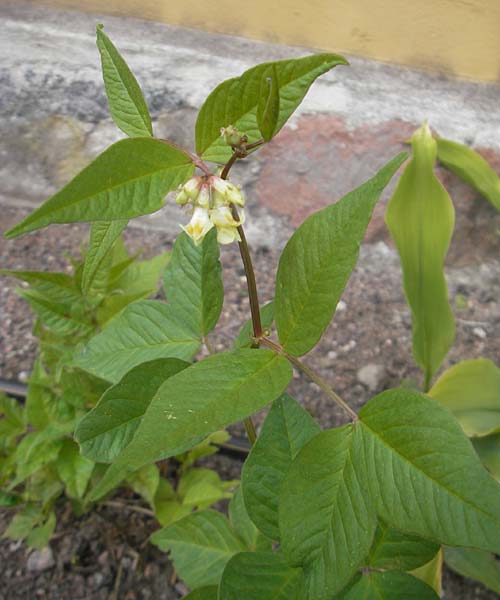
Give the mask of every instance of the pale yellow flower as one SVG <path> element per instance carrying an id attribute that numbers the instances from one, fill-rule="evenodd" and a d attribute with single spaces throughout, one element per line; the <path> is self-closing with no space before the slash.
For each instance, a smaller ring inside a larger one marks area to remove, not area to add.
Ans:
<path id="1" fill-rule="evenodd" d="M 206 234 L 211 230 L 214 225 L 209 216 L 209 213 L 207 209 L 200 207 L 195 207 L 191 220 L 187 226 L 180 226 L 191 238 L 197 246 L 201 244 Z"/>

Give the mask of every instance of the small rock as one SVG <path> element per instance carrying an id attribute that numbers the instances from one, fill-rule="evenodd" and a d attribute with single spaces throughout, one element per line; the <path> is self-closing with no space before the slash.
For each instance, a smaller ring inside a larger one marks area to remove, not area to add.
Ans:
<path id="1" fill-rule="evenodd" d="M 55 564 L 53 554 L 51 548 L 47 546 L 41 550 L 36 550 L 31 553 L 28 558 L 27 563 L 27 570 L 30 572 L 40 572 L 52 568 Z"/>
<path id="2" fill-rule="evenodd" d="M 328 351 L 327 356 L 330 360 L 334 360 L 336 359 L 338 355 L 336 351 L 330 350 L 332 351 Z"/>
<path id="3" fill-rule="evenodd" d="M 479 338 L 481 339 L 485 339 L 487 337 L 487 333 L 486 332 L 483 328 L 479 327 L 475 327 L 473 330 L 473 334 Z"/>
<path id="4" fill-rule="evenodd" d="M 347 305 L 343 300 L 339 300 L 338 305 L 337 303 L 336 311 L 339 312 L 345 311 L 347 307 Z"/>
<path id="5" fill-rule="evenodd" d="M 384 366 L 377 364 L 367 364 L 358 370 L 357 375 L 358 381 L 368 388 L 372 392 L 376 390 L 380 387 L 382 381 L 385 375 L 385 370 Z"/>
<path id="6" fill-rule="evenodd" d="M 21 383 L 27 383 L 27 382 L 29 378 L 29 373 L 26 371 L 20 371 L 18 374 L 18 381 Z"/>

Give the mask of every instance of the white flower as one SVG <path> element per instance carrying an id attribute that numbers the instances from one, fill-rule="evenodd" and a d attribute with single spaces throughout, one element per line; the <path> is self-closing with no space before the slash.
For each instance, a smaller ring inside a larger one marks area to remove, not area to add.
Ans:
<path id="1" fill-rule="evenodd" d="M 202 180 L 201 176 L 195 176 L 190 179 L 184 184 L 183 188 L 187 195 L 194 201 L 196 201 L 202 184 Z"/>
<path id="2" fill-rule="evenodd" d="M 243 207 L 245 204 L 244 195 L 238 187 L 229 182 L 224 180 L 217 176 L 212 176 L 210 179 L 210 184 L 214 192 L 214 207 L 225 205 L 231 203 Z"/>
<path id="3" fill-rule="evenodd" d="M 243 224 L 245 219 L 244 213 L 242 210 L 238 221 L 234 218 L 230 207 L 226 206 L 220 206 L 210 210 L 210 218 L 212 222 L 217 228 L 217 239 L 220 244 L 228 244 L 234 241 L 241 241 L 241 238 L 237 229 L 239 225 Z"/>
<path id="4" fill-rule="evenodd" d="M 196 204 L 204 208 L 210 208 L 210 187 L 205 182 L 201 187 L 200 192 L 197 199 L 196 200 Z"/>
<path id="5" fill-rule="evenodd" d="M 195 207 L 191 220 L 187 226 L 180 226 L 191 238 L 197 246 L 201 244 L 206 234 L 211 230 L 214 225 L 210 218 L 208 210 L 202 207 Z"/>

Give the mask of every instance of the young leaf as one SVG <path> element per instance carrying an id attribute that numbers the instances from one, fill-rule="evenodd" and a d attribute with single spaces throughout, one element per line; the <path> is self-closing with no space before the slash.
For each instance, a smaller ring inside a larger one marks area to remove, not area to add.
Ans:
<path id="1" fill-rule="evenodd" d="M 35 526 L 36 527 L 43 519 L 43 512 L 40 506 L 33 504 L 28 504 L 14 516 L 5 532 L 3 533 L 3 537 L 7 537 L 14 540 L 18 540 L 26 538 Z"/>
<path id="2" fill-rule="evenodd" d="M 461 362 L 444 372 L 429 391 L 430 396 L 451 410 L 461 425 L 467 437 L 480 437 L 500 432 L 500 369 L 490 360 L 480 358 Z"/>
<path id="3" fill-rule="evenodd" d="M 231 530 L 227 519 L 221 514 L 211 510 L 206 510 L 191 514 L 165 528 L 159 530 L 151 536 L 151 542 L 163 551 L 170 551 L 174 565 L 180 577 L 192 588 L 203 586 L 217 585 L 225 565 L 234 554 L 245 550 L 243 543 L 237 538 Z"/>
<path id="4" fill-rule="evenodd" d="M 289 353 L 299 356 L 309 351 L 318 341 L 332 318 L 341 295 L 357 260 L 359 248 L 374 207 L 381 193 L 407 155 L 403 153 L 393 159 L 371 179 L 336 203 L 311 215 L 296 231 L 288 242 L 280 258 L 276 280 L 275 315 L 280 342 Z"/>
<path id="5" fill-rule="evenodd" d="M 94 279 L 104 259 L 111 250 L 115 242 L 127 225 L 128 220 L 117 220 L 115 221 L 97 221 L 91 225 L 89 244 L 83 267 L 81 286 L 84 294 L 88 293 L 92 285 Z"/>
<path id="6" fill-rule="evenodd" d="M 159 486 L 160 480 L 159 468 L 153 464 L 144 466 L 127 478 L 127 483 L 131 486 L 135 493 L 139 494 L 150 506 L 155 507 L 155 496 Z"/>
<path id="7" fill-rule="evenodd" d="M 107 149 L 63 188 L 18 224 L 4 234 L 9 239 L 54 223 L 91 222 L 129 219 L 137 216 L 155 212 L 163 206 L 163 200 L 166 194 L 190 178 L 195 170 L 190 156 L 182 151 L 159 140 L 143 138 L 121 140 Z"/>
<path id="8" fill-rule="evenodd" d="M 402 266 L 405 293 L 412 312 L 413 324 L 413 351 L 416 362 L 423 368 L 425 376 L 425 390 L 429 387 L 431 379 L 449 350 L 454 338 L 454 321 L 448 300 L 448 292 L 444 272 L 444 262 L 454 227 L 454 209 L 450 197 L 434 173 L 437 148 L 428 126 L 424 124 L 412 137 L 413 156 L 400 179 L 386 210 L 386 223 L 398 249 Z"/>
<path id="9" fill-rule="evenodd" d="M 349 582 L 369 551 L 376 525 L 376 514 L 366 487 L 368 477 L 354 440 L 353 425 L 320 433 L 302 448 L 293 462 L 282 485 L 279 509 L 279 521 L 283 553 L 292 566 L 302 565 L 304 569 L 306 593 L 303 600 L 328 600 Z"/>
<path id="10" fill-rule="evenodd" d="M 158 301 L 144 300 L 131 304 L 107 324 L 103 331 L 92 339 L 80 355 L 76 357 L 74 364 L 100 378 L 116 383 L 133 367 L 144 362 L 160 358 L 175 358 L 190 360 L 199 347 L 199 342 L 184 324 L 179 321 L 170 306 Z"/>
<path id="11" fill-rule="evenodd" d="M 18 293 L 28 302 L 31 308 L 46 328 L 60 336 L 74 336 L 81 335 L 85 336 L 91 332 L 93 328 L 90 322 L 77 314 L 78 308 L 84 305 L 76 302 L 71 305 L 67 304 L 57 303 L 48 299 L 37 292 L 32 290 L 22 290 L 18 289 Z"/>
<path id="12" fill-rule="evenodd" d="M 439 597 L 433 589 L 423 582 L 409 574 L 396 571 L 388 571 L 384 572 L 370 572 L 360 577 L 354 585 L 345 593 L 338 596 L 338 600 L 400 600 L 404 598 L 404 600 L 439 600 Z"/>
<path id="13" fill-rule="evenodd" d="M 368 402 L 359 414 L 360 422 L 356 427 L 356 440 L 363 454 L 369 489 L 380 517 L 387 523 L 401 530 L 453 546 L 469 546 L 500 552 L 500 485 L 492 479 L 481 464 L 470 443 L 449 411 L 428 397 L 408 390 L 399 389 L 384 392 Z"/>
<path id="14" fill-rule="evenodd" d="M 272 139 L 279 118 L 280 102 L 278 83 L 278 78 L 275 64 L 271 63 L 268 70 L 263 76 L 261 80 L 259 99 L 257 109 L 257 124 L 264 140 L 267 142 Z"/>
<path id="15" fill-rule="evenodd" d="M 438 553 L 440 546 L 437 544 L 428 540 L 407 534 L 390 527 L 381 521 L 379 521 L 372 546 L 369 553 L 366 563 L 369 567 L 376 569 L 407 571 L 415 569 L 429 562 Z"/>
<path id="16" fill-rule="evenodd" d="M 156 292 L 158 288 L 158 283 L 162 276 L 164 271 L 170 260 L 171 254 L 167 251 L 147 260 L 135 261 L 127 268 L 113 284 L 110 291 L 114 291 L 119 290 L 127 295 L 150 292 L 151 293 Z"/>
<path id="17" fill-rule="evenodd" d="M 246 509 L 241 486 L 240 485 L 235 492 L 228 508 L 230 522 L 232 527 L 235 532 L 245 543 L 248 550 L 252 551 L 267 550 L 271 550 L 271 541 L 265 537 L 256 527 L 250 518 Z"/>
<path id="18" fill-rule="evenodd" d="M 252 521 L 270 539 L 279 540 L 278 506 L 281 487 L 292 461 L 304 445 L 320 431 L 319 424 L 291 397 L 286 393 L 274 401 L 262 427 L 260 434 L 243 466 L 242 475 L 242 489 L 246 507 Z"/>
<path id="19" fill-rule="evenodd" d="M 102 30 L 103 25 L 98 25 L 96 29 L 97 37 L 97 44 L 101 57 L 103 77 L 111 114 L 117 126 L 130 137 L 153 136 L 151 120 L 143 94 L 134 76 L 114 45 Z"/>
<path id="20" fill-rule="evenodd" d="M 219 600 L 239 600 L 243 598 L 247 600 L 304 600 L 303 586 L 304 586 L 302 569 L 290 567 L 279 553 L 267 552 L 240 552 L 232 557 L 226 565 L 222 574 L 219 589 Z"/>
<path id="21" fill-rule="evenodd" d="M 64 483 L 67 495 L 71 498 L 79 499 L 83 498 L 89 481 L 95 466 L 92 461 L 80 455 L 77 444 L 71 440 L 65 439 L 57 458 L 56 467 L 59 476 Z"/>
<path id="22" fill-rule="evenodd" d="M 338 65 L 348 63 L 343 57 L 332 54 L 317 54 L 298 59 L 284 60 L 273 63 L 265 63 L 255 66 L 238 77 L 227 80 L 212 91 L 200 110 L 196 124 L 196 151 L 207 160 L 223 163 L 230 158 L 232 151 L 220 136 L 220 128 L 232 125 L 247 136 L 250 143 L 260 139 L 261 135 L 257 122 L 257 116 L 262 80 L 268 76 L 269 70 L 273 69 L 277 89 L 279 96 L 279 115 L 273 134 L 278 132 L 301 102 L 309 88 L 316 78 Z"/>
<path id="23" fill-rule="evenodd" d="M 500 483 L 500 434 L 496 434 L 494 435 L 472 439 L 473 446 L 481 461 L 494 478 Z"/>
<path id="24" fill-rule="evenodd" d="M 75 438 L 80 445 L 82 454 L 95 462 L 113 462 L 132 439 L 137 428 L 146 410 L 157 391 L 167 378 L 187 367 L 190 363 L 174 358 L 164 358 L 140 364 L 124 375 L 120 382 L 108 389 L 101 398 L 96 406 L 86 414 L 78 424 L 75 431 Z"/>
<path id="25" fill-rule="evenodd" d="M 64 273 L 56 273 L 37 271 L 20 271 L 5 269 L 0 269 L 0 275 L 13 277 L 26 282 L 40 295 L 44 297 L 48 300 L 55 303 L 70 303 L 76 301 L 81 300 L 81 295 L 75 285 L 73 278 Z"/>
<path id="26" fill-rule="evenodd" d="M 234 343 L 234 348 L 247 348 L 252 345 L 253 327 L 252 319 L 248 319 L 241 329 Z M 260 307 L 261 324 L 264 330 L 267 330 L 271 328 L 274 321 L 274 300 Z"/>
<path id="27" fill-rule="evenodd" d="M 56 517 L 54 511 L 50 511 L 50 512 L 44 523 L 33 528 L 27 536 L 26 541 L 27 546 L 32 548 L 41 549 L 48 545 L 48 543 L 55 529 L 56 523 Z"/>
<path id="28" fill-rule="evenodd" d="M 193 365 L 170 378 L 161 386 L 150 404 L 132 441 L 119 458 L 108 470 L 92 494 L 92 498 L 99 498 L 115 485 L 127 474 L 159 458 L 178 454 L 193 446 L 211 433 L 244 418 L 263 407 L 282 393 L 292 377 L 291 367 L 286 359 L 267 350 L 242 350 L 240 351 L 215 354 Z"/>
<path id="29" fill-rule="evenodd" d="M 215 227 L 205 237 L 200 245 L 196 246 L 188 235 L 183 232 L 176 240 L 170 261 L 164 273 L 164 290 L 168 301 L 175 313 L 182 322 L 189 326 L 194 336 L 200 338 L 208 334 L 216 326 L 222 307 L 224 294 L 219 257 L 219 249 Z"/>
<path id="30" fill-rule="evenodd" d="M 496 593 L 500 594 L 500 565 L 497 559 L 491 553 L 471 548 L 458 548 L 444 547 L 444 559 L 448 567 L 462 576 L 470 578 L 480 582 Z"/>
<path id="31" fill-rule="evenodd" d="M 438 160 L 451 171 L 473 187 L 486 198 L 487 198 L 496 209 L 500 212 L 500 179 L 497 174 L 483 157 L 467 146 L 438 137 L 436 139 Z"/>

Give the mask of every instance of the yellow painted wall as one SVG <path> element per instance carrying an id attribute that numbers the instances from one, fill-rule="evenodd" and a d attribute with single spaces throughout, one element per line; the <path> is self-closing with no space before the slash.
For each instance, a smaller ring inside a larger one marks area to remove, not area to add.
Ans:
<path id="1" fill-rule="evenodd" d="M 248 0 L 244 2 L 235 0 L 32 0 L 33 3 L 46 4 L 59 7 L 136 17 L 267 41 L 349 53 L 358 56 L 417 67 L 477 80 L 500 81 L 500 0 Z"/>

